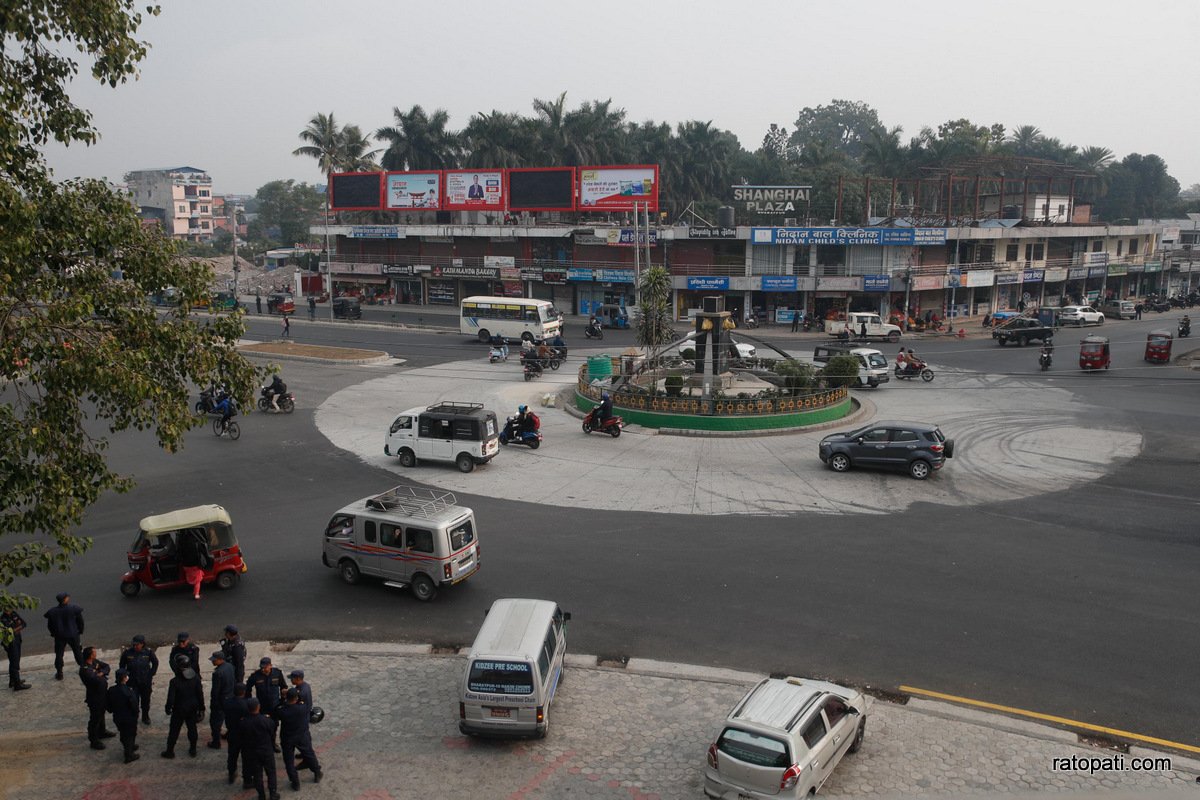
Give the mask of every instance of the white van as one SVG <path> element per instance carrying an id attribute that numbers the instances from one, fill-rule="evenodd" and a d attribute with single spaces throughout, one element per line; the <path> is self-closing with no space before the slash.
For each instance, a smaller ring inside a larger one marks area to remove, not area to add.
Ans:
<path id="1" fill-rule="evenodd" d="M 549 712 L 562 676 L 566 647 L 565 624 L 572 617 L 550 601 L 527 599 L 500 599 L 493 603 L 469 653 L 460 691 L 459 728 L 464 734 L 504 736 L 545 736 L 549 722 Z"/>
<path id="2" fill-rule="evenodd" d="M 814 348 L 813 359 L 814 363 L 824 366 L 832 358 L 839 355 L 849 355 L 857 359 L 860 365 L 857 386 L 862 387 L 877 388 L 880 384 L 889 382 L 889 361 L 880 351 L 872 348 L 856 347 L 848 345 L 819 345 Z"/>
<path id="3" fill-rule="evenodd" d="M 394 419 L 385 438 L 384 454 L 396 457 L 403 467 L 414 467 L 420 459 L 453 461 L 462 472 L 469 473 L 477 466 L 489 462 L 499 451 L 497 416 L 477 403 L 443 402 L 432 406 L 407 409 Z"/>

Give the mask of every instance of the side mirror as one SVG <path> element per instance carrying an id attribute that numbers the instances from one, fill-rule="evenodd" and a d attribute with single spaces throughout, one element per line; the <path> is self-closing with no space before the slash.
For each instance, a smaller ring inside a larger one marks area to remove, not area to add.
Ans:
<path id="1" fill-rule="evenodd" d="M 860 715 L 861 711 L 857 708 L 850 706 L 852 707 L 847 707 L 847 714 L 852 715 Z"/>
<path id="2" fill-rule="evenodd" d="M 856 438 L 856 443 L 861 445 L 865 442 L 864 437 L 861 437 L 861 436 Z"/>

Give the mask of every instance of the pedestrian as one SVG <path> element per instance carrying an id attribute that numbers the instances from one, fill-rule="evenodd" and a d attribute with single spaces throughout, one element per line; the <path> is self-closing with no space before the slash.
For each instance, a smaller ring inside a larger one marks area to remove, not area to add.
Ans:
<path id="1" fill-rule="evenodd" d="M 1141 320 L 1143 311 L 1143 305 L 1140 301 L 1135 306 L 1135 320 Z"/>
<path id="2" fill-rule="evenodd" d="M 170 724 L 166 748 L 160 755 L 164 758 L 171 759 L 175 758 L 174 748 L 182 728 L 186 725 L 189 744 L 189 756 L 196 757 L 197 753 L 198 737 L 197 723 L 203 719 L 205 710 L 202 684 L 197 672 L 188 665 L 187 656 L 182 653 L 172 659 L 172 668 L 180 671 L 169 683 L 167 700 L 165 711 L 170 717 Z"/>
<path id="3" fill-rule="evenodd" d="M 315 320 L 317 308 L 317 301 L 315 295 L 310 295 L 308 301 L 310 316 L 310 320 Z"/>
<path id="4" fill-rule="evenodd" d="M 136 743 L 139 703 L 138 693 L 129 685 L 130 671 L 119 667 L 115 675 L 118 682 L 107 690 L 106 703 L 107 710 L 112 714 L 114 724 L 117 729 L 124 752 L 124 763 L 128 764 L 140 757 L 135 751 L 137 747 Z"/>
<path id="5" fill-rule="evenodd" d="M 63 592 L 56 595 L 57 606 L 48 610 L 44 615 L 47 620 L 49 632 L 54 640 L 56 680 L 63 680 L 64 651 L 67 646 L 71 647 L 77 665 L 82 665 L 84 660 L 80 640 L 84 630 L 83 610 L 70 602 L 70 593 Z"/>
<path id="6" fill-rule="evenodd" d="M 155 653 L 146 646 L 145 636 L 140 634 L 134 636 L 130 647 L 121 654 L 118 667 L 128 672 L 128 685 L 140 698 L 141 720 L 144 725 L 151 724 L 149 713 L 153 688 L 153 681 L 159 666 L 159 662 Z"/>
<path id="7" fill-rule="evenodd" d="M 79 668 L 80 679 L 85 688 L 85 703 L 89 712 L 89 720 L 87 726 L 87 735 L 91 749 L 105 750 L 104 738 L 111 738 L 114 734 L 105 729 L 105 716 L 108 684 L 109 666 L 97 658 L 97 652 L 93 646 L 82 649 L 83 661 Z"/>
<path id="8" fill-rule="evenodd" d="M 225 655 L 223 651 L 219 650 L 213 652 L 210 657 L 210 661 L 214 666 L 211 678 L 211 685 L 209 707 L 209 717 L 211 737 L 207 746 L 212 749 L 221 749 L 221 730 L 224 719 L 224 704 L 226 700 L 233 697 L 233 693 L 236 682 L 232 665 L 225 661 Z"/>
<path id="9" fill-rule="evenodd" d="M 256 313 L 260 315 L 262 314 L 262 300 L 260 295 L 257 291 L 255 295 L 256 309 Z"/>
<path id="10" fill-rule="evenodd" d="M 860 323 L 860 338 L 865 340 L 867 337 L 867 323 L 864 318 Z"/>
<path id="11" fill-rule="evenodd" d="M 254 787 L 257 791 L 259 800 L 279 800 L 273 743 L 275 727 L 271 718 L 261 713 L 260 702 L 255 698 L 250 698 L 246 701 L 247 713 L 241 724 L 240 732 L 242 757 L 249 770 Z M 269 798 L 264 788 L 263 775 L 265 771 L 269 793 Z"/>
<path id="12" fill-rule="evenodd" d="M 319 783 L 324 775 L 312 746 L 309 726 L 310 722 L 311 705 L 307 705 L 302 701 L 300 689 L 295 688 L 287 690 L 285 703 L 276 710 L 275 716 L 279 723 L 283 762 L 293 790 L 300 790 L 299 773 L 294 759 L 297 750 L 306 767 L 314 773 L 314 783 Z"/>
<path id="13" fill-rule="evenodd" d="M 222 709 L 228 733 L 227 737 L 228 749 L 226 764 L 229 784 L 233 784 L 236 779 L 239 756 L 241 756 L 242 768 L 243 788 L 252 788 L 253 784 L 247 760 L 242 753 L 242 723 L 247 715 L 246 684 L 239 682 L 234 685 L 234 695 L 225 701 Z"/>
<path id="14" fill-rule="evenodd" d="M 198 676 L 200 672 L 199 650 L 198 646 L 191 642 L 189 632 L 179 632 L 177 636 L 177 644 L 172 647 L 169 656 L 169 663 L 175 676 L 180 676 L 184 667 L 190 667 Z M 186 661 L 182 662 L 177 658 L 181 655 L 186 656 Z"/>
<path id="15" fill-rule="evenodd" d="M 4 647 L 8 660 L 9 686 L 14 692 L 31 688 L 30 684 L 23 681 L 20 674 L 22 639 L 22 633 L 27 625 L 16 609 L 10 609 L 0 614 L 0 628 L 7 630 L 11 638 L 5 642 Z"/>
<path id="16" fill-rule="evenodd" d="M 260 668 L 253 673 L 248 682 L 248 688 L 252 690 L 261 707 L 263 714 L 269 718 L 274 709 L 282 702 L 282 693 L 288 688 L 281 670 L 272 666 L 271 658 L 264 656 L 260 661 Z M 280 752 L 278 745 L 274 745 L 274 752 Z"/>
<path id="17" fill-rule="evenodd" d="M 240 637 L 238 627 L 230 623 L 224 627 L 224 637 L 220 639 L 220 646 L 225 655 L 227 661 L 233 666 L 236 683 L 245 683 L 245 670 L 246 648 L 244 642 Z"/>
<path id="18" fill-rule="evenodd" d="M 206 568 L 210 565 L 211 559 L 208 550 L 207 542 L 202 538 L 202 534 L 195 531 L 181 531 L 179 535 L 178 552 L 178 557 L 185 581 L 192 587 L 195 600 L 201 600 L 200 590 Z M 233 412 L 231 408 L 225 408 L 225 414 L 231 417 Z"/>
<path id="19" fill-rule="evenodd" d="M 305 674 L 303 670 L 298 669 L 292 671 L 288 676 L 293 688 L 299 692 L 301 701 L 311 710 L 313 703 L 311 685 L 305 682 Z"/>
<path id="20" fill-rule="evenodd" d="M 792 309 L 791 333 L 795 333 L 799 332 L 800 320 L 800 313 L 798 309 Z"/>
<path id="21" fill-rule="evenodd" d="M 282 321 L 283 326 L 282 331 L 282 336 L 286 338 L 290 338 L 290 322 L 288 314 L 284 314 Z"/>

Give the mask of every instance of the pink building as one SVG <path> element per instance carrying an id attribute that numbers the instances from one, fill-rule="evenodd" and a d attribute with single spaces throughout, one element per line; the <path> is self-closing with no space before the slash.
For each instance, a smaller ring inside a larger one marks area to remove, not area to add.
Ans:
<path id="1" fill-rule="evenodd" d="M 209 241 L 214 233 L 212 185 L 211 177 L 204 170 L 187 166 L 174 168 L 139 170 L 128 173 L 124 178 L 134 202 L 144 219 L 156 219 L 166 232 L 174 238 L 191 241 Z"/>

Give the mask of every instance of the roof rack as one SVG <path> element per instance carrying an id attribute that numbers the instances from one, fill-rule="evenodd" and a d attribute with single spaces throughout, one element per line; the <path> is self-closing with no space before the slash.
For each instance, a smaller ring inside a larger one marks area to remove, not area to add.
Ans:
<path id="1" fill-rule="evenodd" d="M 412 516 L 430 519 L 435 515 L 449 509 L 457 504 L 455 495 L 451 492 L 410 486 L 398 486 L 365 501 L 368 509 L 379 511 L 402 511 Z"/>
<path id="2" fill-rule="evenodd" d="M 434 405 L 428 406 L 425 411 L 452 414 L 469 414 L 474 411 L 480 410 L 484 408 L 483 404 L 479 403 L 470 403 L 446 401 Z"/>

